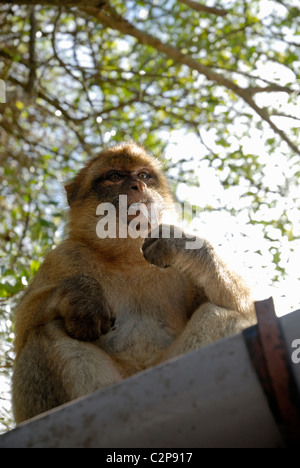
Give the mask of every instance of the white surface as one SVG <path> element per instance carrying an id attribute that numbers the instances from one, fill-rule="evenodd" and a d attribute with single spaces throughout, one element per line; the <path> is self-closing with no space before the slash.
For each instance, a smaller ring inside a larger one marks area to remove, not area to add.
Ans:
<path id="1" fill-rule="evenodd" d="M 280 447 L 282 443 L 281 438 L 260 384 L 249 360 L 243 336 L 237 335 L 134 376 L 121 383 L 59 408 L 22 425 L 0 437 L 0 447 L 84 447 L 135 448 L 158 447 L 162 448 L 191 447 Z M 280 318 L 288 346 L 292 350 L 291 344 L 293 340 L 300 337 L 300 310 Z M 293 364 L 299 386 L 300 384 L 300 364 Z"/>

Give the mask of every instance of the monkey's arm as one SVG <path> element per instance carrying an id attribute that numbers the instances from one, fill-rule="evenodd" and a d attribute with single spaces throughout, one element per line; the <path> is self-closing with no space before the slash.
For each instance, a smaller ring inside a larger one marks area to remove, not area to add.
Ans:
<path id="1" fill-rule="evenodd" d="M 83 341 L 93 341 L 99 338 L 102 334 L 106 334 L 113 325 L 115 318 L 113 313 L 107 302 L 100 284 L 96 280 L 90 276 L 84 275 L 76 275 L 62 280 L 58 286 L 53 292 L 49 298 L 47 306 L 57 318 L 62 318 L 67 332 L 73 338 Z"/>
<path id="2" fill-rule="evenodd" d="M 203 239 L 195 237 L 192 238 L 187 236 L 182 232 L 182 237 L 178 238 L 178 228 L 176 228 L 177 234 L 171 228 L 171 235 L 167 238 L 147 238 L 143 246 L 144 257 L 150 262 L 161 267 L 171 266 L 179 270 L 188 276 L 196 286 L 203 288 L 208 301 L 218 306 L 237 311 L 243 314 L 252 314 L 254 309 L 250 291 L 244 281 L 240 276 L 229 270 L 225 263 L 219 257 L 210 243 Z M 162 233 L 162 226 L 160 226 L 159 235 Z"/>
<path id="3" fill-rule="evenodd" d="M 195 287 L 203 290 L 208 301 L 198 307 L 197 306 L 182 331 L 170 345 L 161 353 L 158 363 L 206 345 L 231 335 L 238 333 L 255 322 L 254 307 L 249 288 L 245 284 L 242 278 L 232 272 L 216 253 L 208 241 L 196 237 L 192 239 L 182 234 L 182 238 L 172 236 L 168 238 L 148 238 L 145 242 L 143 248 L 145 258 L 150 262 L 160 267 L 172 266 L 188 276 Z M 191 247 L 193 241 L 196 249 L 187 249 L 187 241 Z"/>
<path id="4" fill-rule="evenodd" d="M 114 316 L 110 308 L 107 303 L 101 287 L 95 279 L 86 275 L 78 275 L 64 278 L 56 285 L 50 285 L 43 288 L 35 288 L 35 282 L 32 286 L 32 290 L 28 291 L 19 305 L 16 311 L 16 338 L 15 343 L 17 355 L 25 345 L 28 336 L 31 330 L 57 319 L 61 319 L 65 329 L 69 336 L 80 341 L 93 341 L 99 338 L 101 334 L 107 333 L 114 321 Z"/>

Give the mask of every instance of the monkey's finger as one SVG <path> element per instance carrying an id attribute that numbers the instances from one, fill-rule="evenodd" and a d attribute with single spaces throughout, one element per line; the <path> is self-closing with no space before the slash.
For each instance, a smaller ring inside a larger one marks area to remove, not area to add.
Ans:
<path id="1" fill-rule="evenodd" d="M 148 242 L 142 246 L 142 249 L 145 259 L 151 262 L 151 261 L 154 257 L 157 250 L 157 246 L 156 244 L 157 240 L 152 239 L 151 242 Z"/>
<path id="2" fill-rule="evenodd" d="M 103 335 L 107 334 L 111 328 L 111 324 L 110 320 L 101 320 L 101 326 L 100 324 L 101 334 Z"/>
<path id="3" fill-rule="evenodd" d="M 142 250 L 144 254 L 146 253 L 149 248 L 155 244 L 158 240 L 159 239 L 151 238 L 146 238 L 142 246 Z"/>
<path id="4" fill-rule="evenodd" d="M 111 320 L 111 328 L 113 328 L 115 324 L 116 318 L 117 317 L 111 317 L 110 322 Z"/>
<path id="5" fill-rule="evenodd" d="M 108 317 L 101 317 L 101 322 L 100 326 L 101 334 L 103 335 L 107 334 L 114 325 L 115 321 L 115 317 L 110 316 Z"/>

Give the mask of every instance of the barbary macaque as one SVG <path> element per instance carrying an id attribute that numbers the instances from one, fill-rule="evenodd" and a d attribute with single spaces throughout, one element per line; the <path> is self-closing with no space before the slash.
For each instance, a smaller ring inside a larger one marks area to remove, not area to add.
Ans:
<path id="1" fill-rule="evenodd" d="M 255 322 L 254 308 L 249 290 L 240 277 L 228 269 L 209 242 L 197 237 L 190 237 L 177 226 L 164 224 L 165 215 L 173 214 L 173 199 L 158 160 L 147 153 L 144 148 L 134 143 L 123 143 L 107 149 L 88 162 L 66 189 L 70 212 L 68 239 L 49 253 L 22 299 L 16 311 L 15 365 L 13 379 L 13 404 L 15 419 L 18 423 L 76 398 L 121 381 L 131 375 L 174 357 L 206 345 L 229 335 L 237 333 Z M 107 227 L 114 220 L 116 225 L 111 229 Z"/>

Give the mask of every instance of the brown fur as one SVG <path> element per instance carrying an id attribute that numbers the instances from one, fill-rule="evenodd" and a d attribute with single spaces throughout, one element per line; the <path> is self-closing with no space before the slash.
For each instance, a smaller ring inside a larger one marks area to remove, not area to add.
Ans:
<path id="1" fill-rule="evenodd" d="M 70 209 L 69 238 L 48 255 L 22 300 L 16 311 L 16 357 L 13 381 L 13 401 L 15 420 L 19 422 L 80 396 L 87 394 L 179 354 L 187 352 L 239 331 L 254 322 L 253 306 L 248 288 L 244 285 L 242 279 L 228 270 L 207 240 L 200 250 L 185 250 L 185 238 L 163 238 L 135 239 L 99 239 L 96 234 L 96 209 L 100 202 L 113 202 L 118 209 L 117 198 L 118 194 L 127 194 L 129 203 L 142 202 L 156 203 L 163 210 L 172 209 L 172 199 L 164 176 L 156 159 L 149 156 L 143 148 L 133 143 L 126 143 L 106 150 L 88 163 L 66 188 Z M 107 178 L 108 170 L 126 171 L 123 182 L 115 183 Z M 137 179 L 136 174 L 148 170 L 152 176 L 145 182 Z"/>

